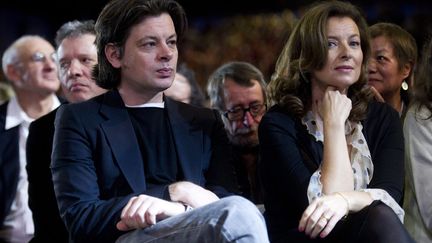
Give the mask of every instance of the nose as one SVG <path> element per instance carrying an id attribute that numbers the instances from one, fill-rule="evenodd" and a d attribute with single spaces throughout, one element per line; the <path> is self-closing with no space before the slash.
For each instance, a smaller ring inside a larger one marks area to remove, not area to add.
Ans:
<path id="1" fill-rule="evenodd" d="M 172 59 L 175 50 L 171 47 L 165 43 L 162 43 L 160 49 L 160 59 L 168 61 Z"/>
<path id="2" fill-rule="evenodd" d="M 348 43 L 344 43 L 340 45 L 341 57 L 343 59 L 350 59 L 352 57 L 351 50 L 351 49 Z"/>
<path id="3" fill-rule="evenodd" d="M 368 68 L 368 72 L 371 73 L 375 73 L 377 70 L 376 60 L 374 58 L 370 58 L 367 66 Z"/>
<path id="4" fill-rule="evenodd" d="M 252 123 L 253 125 L 254 119 L 252 115 L 251 115 L 250 111 L 246 111 L 243 118 L 242 122 L 243 126 L 247 127 L 251 127 Z"/>
<path id="5" fill-rule="evenodd" d="M 44 61 L 44 65 L 49 67 L 49 69 L 51 69 L 56 70 L 57 68 L 56 61 L 54 59 L 50 58 L 45 58 Z"/>
<path id="6" fill-rule="evenodd" d="M 68 76 L 80 76 L 82 75 L 82 71 L 80 65 L 81 65 L 79 61 L 77 60 L 72 60 L 69 67 L 68 72 Z"/>

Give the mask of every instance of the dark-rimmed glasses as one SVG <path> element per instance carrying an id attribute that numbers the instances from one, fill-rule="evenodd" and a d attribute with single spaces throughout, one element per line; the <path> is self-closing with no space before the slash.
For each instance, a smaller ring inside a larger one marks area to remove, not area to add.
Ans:
<path id="1" fill-rule="evenodd" d="M 225 111 L 223 114 L 228 120 L 235 121 L 243 119 L 246 113 L 247 112 L 248 112 L 254 117 L 264 114 L 265 111 L 267 107 L 266 104 L 256 103 L 258 104 L 252 104 L 247 108 L 236 107 L 232 109 Z"/>

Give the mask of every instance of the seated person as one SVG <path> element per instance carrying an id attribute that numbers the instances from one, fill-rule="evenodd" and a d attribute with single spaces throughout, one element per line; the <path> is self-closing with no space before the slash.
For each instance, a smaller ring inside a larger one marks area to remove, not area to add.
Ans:
<path id="1" fill-rule="evenodd" d="M 201 107 L 203 107 L 206 105 L 204 103 L 205 99 L 204 95 L 197 81 L 196 81 L 194 72 L 183 63 L 178 65 L 174 80 L 172 85 L 167 89 L 164 92 L 165 95 L 175 100 L 185 103 Z"/>
<path id="2" fill-rule="evenodd" d="M 31 123 L 27 143 L 27 163 L 26 167 L 28 175 L 29 187 L 29 205 L 32 212 L 35 228 L 34 236 L 30 243 L 43 242 L 68 242 L 68 233 L 60 217 L 54 191 L 50 167 L 54 129 L 54 120 L 56 115 L 57 109 Z M 94 21 L 72 21 L 63 24 L 57 32 L 55 40 L 57 47 L 56 54 L 59 77 L 61 82 L 62 93 L 68 102 L 74 103 L 83 101 L 107 91 L 97 86 L 91 75 L 93 67 L 97 62 L 97 50 L 94 44 L 95 38 Z"/>
<path id="3" fill-rule="evenodd" d="M 402 223 L 404 212 L 398 203 L 402 194 L 404 171 L 403 162 L 403 137 L 400 120 L 397 112 L 385 103 L 371 102 L 372 94 L 365 86 L 367 81 L 365 72 L 369 54 L 369 46 L 366 21 L 356 7 L 347 2 L 328 1 L 318 3 L 308 10 L 298 22 L 277 61 L 276 71 L 270 84 L 270 94 L 275 104 L 264 116 L 259 126 L 260 154 L 261 158 L 258 170 L 263 181 L 265 212 L 271 242 L 413 242 Z"/>
<path id="4" fill-rule="evenodd" d="M 414 94 L 412 102 L 406 116 L 404 124 L 405 148 L 406 182 L 404 202 L 404 208 L 406 213 L 404 223 L 408 231 L 416 242 L 432 242 L 432 209 L 431 205 L 432 197 L 432 186 L 430 178 L 432 171 L 432 73 L 432 38 L 425 45 L 419 69 L 414 82 Z"/>
<path id="5" fill-rule="evenodd" d="M 223 121 L 230 141 L 233 146 L 234 162 L 239 189 L 243 196 L 247 198 L 256 204 L 262 204 L 262 197 L 260 185 L 257 174 L 257 167 L 259 147 L 258 134 L 258 126 L 266 110 L 266 84 L 261 71 L 251 64 L 246 62 L 240 62 L 236 61 L 227 63 L 218 68 L 210 77 L 208 81 L 207 88 L 212 107 L 217 109 L 221 112 Z"/>
<path id="6" fill-rule="evenodd" d="M 368 64 L 368 83 L 371 87 L 380 101 L 387 103 L 400 113 L 399 114 L 403 120 L 409 104 L 409 99 L 408 90 L 411 85 L 411 81 L 413 77 L 414 68 L 417 61 L 417 45 L 413 36 L 408 32 L 397 25 L 392 23 L 378 23 L 373 25 L 369 29 L 371 36 L 371 57 Z"/>
<path id="7" fill-rule="evenodd" d="M 178 57 L 177 40 L 181 38 L 187 26 L 186 16 L 182 7 L 175 0 L 112 0 L 106 4 L 99 16 L 95 26 L 98 63 L 93 72 L 94 78 L 99 86 L 109 90 L 104 94 L 80 103 L 62 105 L 56 115 L 51 171 L 60 214 L 69 232 L 71 241 L 78 242 L 212 242 L 264 243 L 269 242 L 264 219 L 253 203 L 239 196 L 231 196 L 236 192 L 230 147 L 218 111 L 193 106 L 164 97 L 163 92 L 173 83 Z"/>

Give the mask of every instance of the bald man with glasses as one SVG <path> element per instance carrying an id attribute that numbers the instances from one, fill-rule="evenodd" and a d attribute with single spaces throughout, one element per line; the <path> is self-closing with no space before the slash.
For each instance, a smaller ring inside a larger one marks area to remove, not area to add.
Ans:
<path id="1" fill-rule="evenodd" d="M 11 99 L 0 105 L 0 222 L 0 242 L 27 242 L 32 237 L 34 230 L 31 211 L 28 206 L 28 186 L 26 168 L 26 143 L 30 122 L 48 113 L 58 107 L 60 103 L 55 93 L 59 88 L 60 84 L 57 74 L 57 70 L 54 57 L 55 49 L 48 41 L 41 37 L 27 35 L 18 39 L 7 48 L 2 57 L 2 66 L 5 76 L 10 83 L 15 94 Z"/>

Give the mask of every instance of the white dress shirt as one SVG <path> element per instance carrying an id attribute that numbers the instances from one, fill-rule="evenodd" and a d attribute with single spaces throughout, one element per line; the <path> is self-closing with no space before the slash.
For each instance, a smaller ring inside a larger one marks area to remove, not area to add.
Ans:
<path id="1" fill-rule="evenodd" d="M 3 228 L 10 232 L 5 233 L 3 229 L 1 234 L 11 235 L 13 243 L 18 241 L 27 235 L 32 235 L 34 232 L 34 228 L 31 210 L 28 205 L 28 184 L 26 168 L 26 143 L 28 135 L 30 123 L 34 120 L 27 115 L 20 106 L 16 97 L 12 97 L 8 104 L 5 125 L 5 131 L 14 127 L 19 126 L 19 154 L 20 170 L 17 189 L 14 201 L 12 203 L 10 211 L 6 217 L 4 223 Z M 50 110 L 51 111 L 58 107 L 61 104 L 57 97 L 53 94 L 53 104 Z"/>

